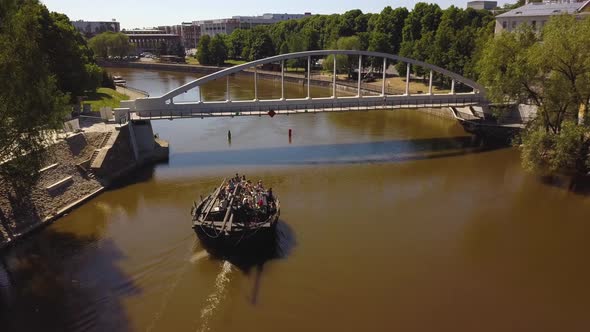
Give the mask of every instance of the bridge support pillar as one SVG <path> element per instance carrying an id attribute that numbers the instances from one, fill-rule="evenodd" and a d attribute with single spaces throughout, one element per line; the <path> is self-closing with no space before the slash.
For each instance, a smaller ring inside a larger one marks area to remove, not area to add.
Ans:
<path id="1" fill-rule="evenodd" d="M 383 70 L 382 87 L 382 96 L 385 96 L 385 92 L 386 78 L 387 62 L 387 58 L 383 58 Z"/>
<path id="2" fill-rule="evenodd" d="M 405 95 L 409 96 L 410 94 L 410 76 L 411 64 L 409 63 L 407 63 L 406 81 L 406 88 Z"/>
<path id="3" fill-rule="evenodd" d="M 455 80 L 453 79 L 451 83 L 451 94 L 455 94 Z"/>
<path id="4" fill-rule="evenodd" d="M 433 94 L 433 72 L 431 69 L 430 73 L 429 82 L 429 88 L 428 92 L 430 96 L 431 95 Z"/>
<path id="5" fill-rule="evenodd" d="M 311 99 L 310 89 L 311 87 L 311 56 L 308 56 L 307 77 L 307 99 Z"/>
<path id="6" fill-rule="evenodd" d="M 230 88 L 229 76 L 230 78 L 229 74 L 226 78 L 226 83 L 227 97 L 226 101 L 230 102 L 231 101 Z"/>
<path id="7" fill-rule="evenodd" d="M 254 72 L 254 83 L 255 93 L 254 100 L 257 101 L 258 101 L 258 96 L 257 79 L 257 67 L 255 67 Z"/>
<path id="8" fill-rule="evenodd" d="M 362 97 L 361 86 L 361 82 L 362 64 L 362 55 L 359 55 L 359 59 L 358 74 L 358 86 L 357 97 Z"/>
<path id="9" fill-rule="evenodd" d="M 281 62 L 281 100 L 285 100 L 284 79 L 284 66 L 285 62 L 283 59 Z"/>
<path id="10" fill-rule="evenodd" d="M 334 66 L 333 71 L 333 94 L 332 98 L 336 98 L 337 94 L 336 96 L 337 91 L 336 86 L 337 65 L 336 57 L 337 57 L 335 53 L 333 56 L 334 57 L 333 66 Z"/>
<path id="11" fill-rule="evenodd" d="M 150 120 L 141 120 L 139 121 L 130 121 L 129 124 L 132 146 L 134 153 L 136 157 L 136 160 L 140 158 L 144 155 L 150 154 L 154 151 L 155 147 L 155 140 L 151 122 Z"/>

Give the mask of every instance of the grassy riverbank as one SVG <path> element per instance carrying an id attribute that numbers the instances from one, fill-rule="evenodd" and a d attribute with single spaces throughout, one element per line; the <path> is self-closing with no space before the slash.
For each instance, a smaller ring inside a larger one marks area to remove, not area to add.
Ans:
<path id="1" fill-rule="evenodd" d="M 103 107 L 107 107 L 116 108 L 120 107 L 120 102 L 123 100 L 128 100 L 129 96 L 126 95 L 109 88 L 100 88 L 94 92 L 86 94 L 86 98 L 84 102 L 91 105 L 92 110 L 97 112 Z"/>
<path id="2" fill-rule="evenodd" d="M 243 60 L 226 60 L 224 64 L 224 66 L 233 66 L 243 64 L 247 62 Z M 186 59 L 186 63 L 190 65 L 201 65 L 197 59 L 193 57 L 187 57 Z"/>

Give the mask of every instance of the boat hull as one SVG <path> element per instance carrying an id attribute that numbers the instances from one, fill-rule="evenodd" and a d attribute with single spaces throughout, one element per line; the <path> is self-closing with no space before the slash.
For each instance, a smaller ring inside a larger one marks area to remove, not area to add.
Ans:
<path id="1" fill-rule="evenodd" d="M 194 225 L 193 229 L 204 248 L 214 255 L 224 257 L 231 256 L 237 254 L 249 254 L 253 255 L 262 254 L 276 247 L 277 237 L 276 230 L 277 220 L 275 219 L 268 226 L 251 229 L 235 231 L 220 234 L 216 236 L 216 229 L 203 225 Z"/>

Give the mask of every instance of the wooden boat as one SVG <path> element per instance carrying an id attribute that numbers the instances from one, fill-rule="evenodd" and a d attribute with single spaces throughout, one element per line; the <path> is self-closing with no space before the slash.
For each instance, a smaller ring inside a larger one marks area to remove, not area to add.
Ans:
<path id="1" fill-rule="evenodd" d="M 280 213 L 280 203 L 277 197 L 266 195 L 267 203 L 251 205 L 247 203 L 252 196 L 252 185 L 245 181 L 236 182 L 232 186 L 224 180 L 220 186 L 212 193 L 201 200 L 198 204 L 195 202 L 191 211 L 192 219 L 192 227 L 204 247 L 214 254 L 225 256 L 237 253 L 255 253 L 275 246 L 276 240 L 276 227 Z M 264 195 L 260 193 L 258 197 Z"/>

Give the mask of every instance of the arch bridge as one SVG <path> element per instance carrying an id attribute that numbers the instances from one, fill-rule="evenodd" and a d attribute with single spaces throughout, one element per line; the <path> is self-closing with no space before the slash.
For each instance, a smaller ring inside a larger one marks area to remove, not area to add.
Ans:
<path id="1" fill-rule="evenodd" d="M 130 101 L 123 101 L 121 111 L 126 111 L 130 120 L 166 119 L 219 116 L 241 116 L 271 114 L 288 114 L 339 111 L 362 111 L 374 109 L 414 108 L 437 107 L 468 107 L 486 104 L 484 88 L 475 82 L 445 69 L 421 61 L 390 54 L 376 52 L 349 50 L 317 50 L 279 55 L 231 67 L 200 78 L 179 87 L 159 97 L 152 97 Z M 333 54 L 333 70 L 332 81 L 327 83 L 332 89 L 332 97 L 311 97 L 311 82 L 312 59 L 325 57 Z M 307 96 L 302 98 L 285 98 L 285 60 L 307 59 L 307 76 L 301 78 L 307 86 Z M 336 72 L 338 55 L 358 57 L 358 81 L 355 88 L 357 94 L 353 96 L 337 96 L 338 85 Z M 182 95 L 193 89 L 200 88 L 205 84 L 220 79 L 227 79 L 226 101 L 204 101 L 200 92 L 198 101 L 188 102 L 175 102 L 174 98 Z M 257 67 L 265 64 L 280 64 L 280 73 L 275 73 L 276 80 L 280 78 L 281 97 L 273 99 L 260 99 L 258 86 L 260 73 Z M 364 62 L 368 58 L 383 60 L 381 90 L 369 95 L 363 95 L 361 74 Z M 254 100 L 231 100 L 229 77 L 245 70 L 254 75 Z M 404 94 L 388 94 L 386 87 L 386 68 L 393 63 L 405 63 L 407 68 Z M 410 93 L 410 75 L 412 66 L 417 66 L 429 73 L 428 89 L 427 93 L 415 94 Z M 451 80 L 450 92 L 433 93 L 433 81 L 435 72 Z M 457 92 L 455 88 L 458 83 L 470 88 L 471 92 Z"/>

